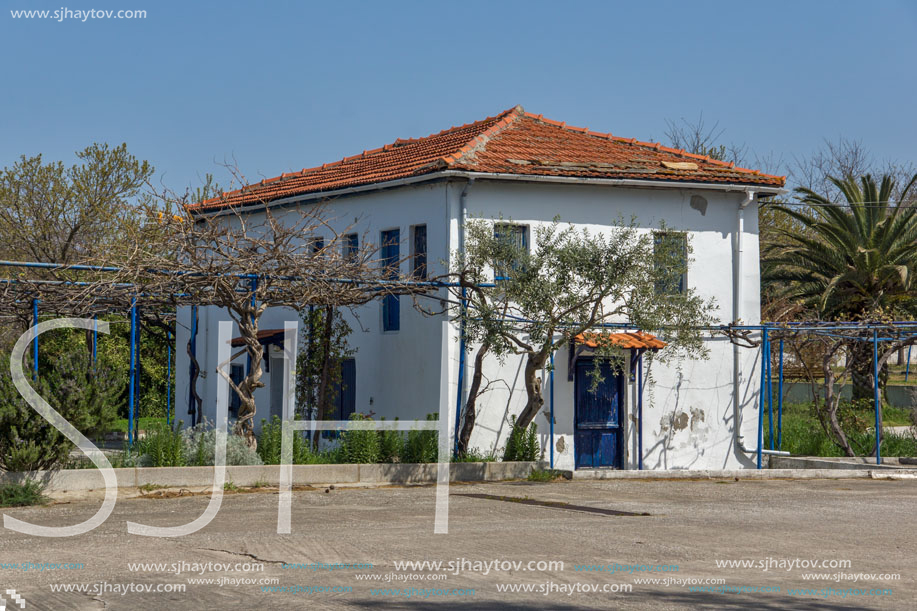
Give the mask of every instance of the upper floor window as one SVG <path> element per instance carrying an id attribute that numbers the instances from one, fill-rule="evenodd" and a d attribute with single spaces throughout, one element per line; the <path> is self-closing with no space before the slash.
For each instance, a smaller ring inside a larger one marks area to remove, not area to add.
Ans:
<path id="1" fill-rule="evenodd" d="M 527 252 L 528 246 L 528 226 L 508 223 L 498 223 L 494 225 L 494 237 L 499 241 L 503 242 L 515 252 Z M 495 262 L 495 281 L 508 280 L 512 271 L 518 269 L 520 262 L 517 260 L 503 260 Z"/>
<path id="2" fill-rule="evenodd" d="M 324 237 L 309 237 L 308 240 L 309 250 L 312 254 L 321 253 L 324 248 Z"/>
<path id="3" fill-rule="evenodd" d="M 416 225 L 412 227 L 412 249 L 411 256 L 412 278 L 419 280 L 423 280 L 428 277 L 427 268 L 427 227 L 424 223 L 423 225 Z"/>
<path id="4" fill-rule="evenodd" d="M 674 295 L 687 293 L 687 234 L 678 232 L 655 232 L 654 237 L 654 262 L 656 274 L 655 292 L 660 295 Z"/>
<path id="5" fill-rule="evenodd" d="M 383 268 L 383 275 L 389 279 L 398 279 L 398 266 L 400 258 L 400 229 L 381 231 L 381 264 Z M 400 329 L 400 303 L 397 295 L 385 295 L 382 302 L 382 331 L 396 331 Z"/>
<path id="6" fill-rule="evenodd" d="M 352 261 L 356 259 L 359 249 L 359 238 L 357 233 L 351 233 L 343 236 L 342 245 L 342 254 L 345 260 Z"/>

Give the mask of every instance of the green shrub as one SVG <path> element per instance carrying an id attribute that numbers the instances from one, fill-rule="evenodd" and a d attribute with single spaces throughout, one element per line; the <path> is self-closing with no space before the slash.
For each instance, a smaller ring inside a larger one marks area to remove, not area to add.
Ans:
<path id="1" fill-rule="evenodd" d="M 405 443 L 402 431 L 394 430 L 382 430 L 378 431 L 380 452 L 379 457 L 379 462 L 388 463 L 400 462 L 404 449 Z"/>
<path id="2" fill-rule="evenodd" d="M 503 461 L 537 461 L 540 455 L 540 450 L 537 435 L 537 425 L 533 423 L 526 429 L 516 425 L 516 419 L 514 415 L 512 418 L 512 428 L 504 450 Z"/>
<path id="3" fill-rule="evenodd" d="M 264 464 L 280 464 L 281 460 L 282 440 L 282 421 L 276 414 L 269 422 L 264 419 L 261 420 L 261 433 L 258 438 L 257 453 Z M 328 457 L 311 452 L 310 442 L 303 436 L 303 432 L 294 430 L 292 437 L 292 464 L 317 464 L 325 461 Z"/>
<path id="4" fill-rule="evenodd" d="M 141 466 L 160 467 L 175 467 L 187 465 L 184 453 L 184 442 L 181 434 L 162 422 L 146 432 L 146 436 L 136 442 L 131 453 L 140 457 L 139 462 Z M 181 428 L 181 421 L 178 426 Z"/>
<path id="5" fill-rule="evenodd" d="M 43 494 L 44 488 L 42 484 L 34 480 L 28 479 L 20 483 L 9 483 L 0 485 L 0 507 L 15 507 L 45 504 L 48 500 Z"/>
<path id="6" fill-rule="evenodd" d="M 110 369 L 102 365 L 95 365 L 85 351 L 75 350 L 54 357 L 42 370 L 38 380 L 29 382 L 48 404 L 78 430 L 87 436 L 94 436 L 110 427 L 116 416 L 119 394 L 123 388 L 123 381 L 119 381 Z M 28 405 L 15 387 L 8 367 L 0 367 L 0 469 L 8 471 L 31 471 L 57 468 L 64 462 L 74 445 Z M 0 355 L 0 361 L 10 362 L 6 355 Z"/>
<path id="7" fill-rule="evenodd" d="M 402 463 L 430 463 L 438 461 L 438 432 L 435 430 L 409 430 L 401 459 Z M 438 414 L 427 414 L 426 421 L 434 421 L 438 420 Z"/>
<path id="8" fill-rule="evenodd" d="M 485 453 L 476 448 L 470 450 L 463 455 L 454 456 L 452 462 L 495 462 L 497 459 L 495 452 Z"/>
<path id="9" fill-rule="evenodd" d="M 206 422 L 202 422 L 195 426 L 182 430 L 181 434 L 184 447 L 184 455 L 186 464 L 190 466 L 209 466 L 214 464 L 216 431 Z M 240 436 L 229 433 L 227 437 L 226 454 L 226 465 L 259 465 L 263 464 L 257 452 L 246 444 L 245 440 Z"/>
<path id="10" fill-rule="evenodd" d="M 380 457 L 380 438 L 377 430 L 345 430 L 341 432 L 340 443 L 340 455 L 342 462 L 354 464 L 369 464 L 378 462 Z M 351 415 L 350 420 L 355 421 L 371 420 L 371 417 L 356 413 Z"/>

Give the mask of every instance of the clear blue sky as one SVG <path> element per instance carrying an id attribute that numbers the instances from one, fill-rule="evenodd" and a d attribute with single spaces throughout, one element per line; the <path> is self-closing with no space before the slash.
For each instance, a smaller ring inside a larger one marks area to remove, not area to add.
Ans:
<path id="1" fill-rule="evenodd" d="M 234 159 L 252 181 L 334 160 L 405 137 L 416 137 L 491 115 L 517 104 L 557 120 L 638 139 L 662 139 L 666 119 L 705 117 L 725 130 L 722 140 L 747 145 L 753 152 L 789 157 L 811 153 L 826 138 L 858 138 L 879 157 L 917 163 L 917 4 L 913 2 L 764 1 L 756 2 L 394 2 L 240 2 L 133 0 L 3 0 L 0 27 L 0 167 L 14 162 L 21 154 L 43 153 L 47 158 L 73 161 L 73 152 L 95 141 L 126 142 L 133 153 L 152 162 L 165 183 L 180 190 L 207 172 L 223 173 L 214 163 Z M 12 19 L 10 9 L 146 9 L 143 20 L 65 20 Z"/>

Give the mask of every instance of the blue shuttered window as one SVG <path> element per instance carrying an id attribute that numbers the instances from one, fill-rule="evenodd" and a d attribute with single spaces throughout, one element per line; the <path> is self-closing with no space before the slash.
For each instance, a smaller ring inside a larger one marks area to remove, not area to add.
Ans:
<path id="1" fill-rule="evenodd" d="M 358 234 L 354 233 L 346 234 L 343 239 L 343 257 L 348 261 L 352 261 L 356 259 L 359 248 L 359 239 Z"/>
<path id="2" fill-rule="evenodd" d="M 401 232 L 397 229 L 381 232 L 381 260 L 384 276 L 389 279 L 398 279 L 398 265 L 400 257 L 399 243 Z M 382 331 L 396 331 L 400 329 L 400 308 L 399 297 L 394 295 L 387 295 L 383 298 L 382 311 Z"/>
<path id="3" fill-rule="evenodd" d="M 423 280 L 427 279 L 427 225 L 415 225 L 412 229 L 412 277 L 417 280 Z"/>

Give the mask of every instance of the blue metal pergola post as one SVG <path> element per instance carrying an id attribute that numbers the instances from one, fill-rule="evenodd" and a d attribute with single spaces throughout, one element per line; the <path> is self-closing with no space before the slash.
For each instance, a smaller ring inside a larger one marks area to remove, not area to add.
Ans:
<path id="1" fill-rule="evenodd" d="M 189 413 L 191 416 L 191 427 L 197 424 L 196 419 L 197 413 L 194 396 L 194 374 L 196 355 L 196 342 L 198 327 L 198 306 L 194 305 L 191 308 L 191 324 L 189 344 L 189 349 L 191 358 L 189 362 L 189 384 L 188 399 Z"/>
<path id="2" fill-rule="evenodd" d="M 775 443 L 775 427 L 773 403 L 772 348 L 772 343 L 769 338 L 767 346 L 766 361 L 766 365 L 767 369 L 766 373 L 767 381 L 766 386 L 768 410 L 768 433 L 769 449 L 774 451 Z"/>
<path id="3" fill-rule="evenodd" d="M 93 318 L 94 322 L 93 335 L 92 358 L 94 364 L 97 360 L 97 355 L 98 333 L 98 317 L 96 314 Z"/>
<path id="4" fill-rule="evenodd" d="M 33 381 L 37 380 L 38 374 L 38 336 L 37 333 L 33 339 Z M 39 300 L 33 298 L 32 302 L 33 318 L 33 326 L 38 326 L 38 306 Z"/>
<path id="5" fill-rule="evenodd" d="M 878 335 L 877 330 L 873 329 L 873 363 L 875 423 L 876 451 L 876 464 L 882 465 L 880 448 L 881 440 L 880 396 L 879 389 L 878 366 Z"/>
<path id="6" fill-rule="evenodd" d="M 554 469 L 554 353 L 552 350 L 550 357 L 550 364 L 551 368 L 549 374 L 550 378 L 550 409 L 549 432 L 548 442 L 550 447 L 549 457 L 550 455 L 550 468 Z"/>
<path id="7" fill-rule="evenodd" d="M 171 332 L 167 332 L 167 386 L 166 391 L 167 405 L 167 425 L 171 426 L 171 396 L 172 392 L 171 359 L 171 344 L 172 336 Z"/>
<path id="8" fill-rule="evenodd" d="M 782 416 L 783 394 L 783 382 L 784 340 L 780 338 L 779 343 L 778 381 L 778 409 L 777 432 L 777 448 L 778 450 L 782 449 Z"/>
<path id="9" fill-rule="evenodd" d="M 130 316 L 130 338 L 129 343 L 130 347 L 129 366 L 128 419 L 128 442 L 129 446 L 133 446 L 134 436 L 134 422 L 136 370 L 136 297 L 132 297 L 131 301 Z"/>
<path id="10" fill-rule="evenodd" d="M 253 310 L 256 306 L 256 299 L 255 294 L 257 287 L 258 282 L 257 278 L 252 278 L 250 281 L 251 299 L 250 303 Z M 252 368 L 252 359 L 250 351 L 247 350 L 247 366 L 246 375 L 250 375 Z M 253 313 L 250 318 L 254 323 L 255 318 Z"/>
<path id="11" fill-rule="evenodd" d="M 766 362 L 767 358 L 768 330 L 765 326 L 762 331 L 761 360 L 761 385 L 758 404 L 759 408 L 758 419 L 757 452 L 757 458 L 756 463 L 757 469 L 762 469 L 763 432 L 763 417 L 764 413 L 766 374 L 767 369 Z"/>
<path id="12" fill-rule="evenodd" d="M 909 346 L 908 349 L 906 362 L 905 381 L 906 382 L 908 381 L 909 373 L 909 368 L 911 360 L 911 350 L 913 346 Z"/>
<path id="13" fill-rule="evenodd" d="M 457 388 L 456 407 L 453 455 L 457 457 L 458 451 L 460 423 L 461 418 L 464 380 L 465 370 L 466 349 L 464 316 L 467 312 L 467 293 L 464 286 L 461 291 L 461 304 L 463 320 L 460 323 L 460 339 L 459 337 L 460 349 Z"/>
<path id="14" fill-rule="evenodd" d="M 643 381 L 642 352 L 638 358 L 637 369 L 637 376 L 638 394 L 637 398 L 638 434 L 638 469 L 643 471 L 643 426 Z"/>
<path id="15" fill-rule="evenodd" d="M 139 303 L 135 308 L 134 318 L 135 316 L 136 340 L 136 356 L 134 396 L 135 410 L 135 416 L 134 420 L 135 430 L 135 440 L 139 429 L 139 417 L 137 417 L 136 412 L 139 406 L 139 401 L 141 394 L 141 378 L 140 373 L 142 368 L 141 355 L 141 340 L 142 328 L 140 318 L 140 307 Z"/>

